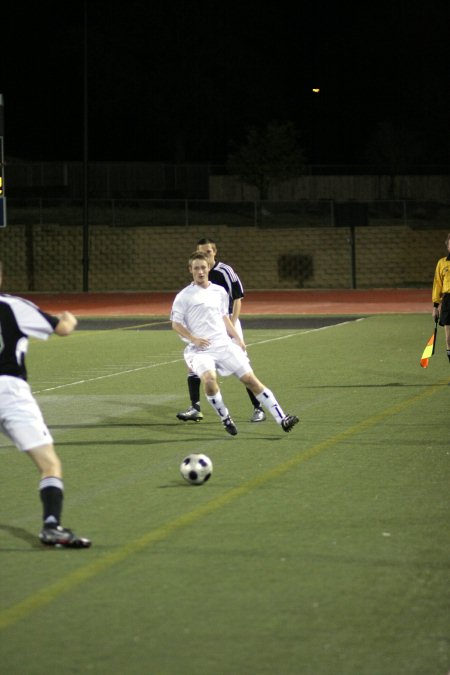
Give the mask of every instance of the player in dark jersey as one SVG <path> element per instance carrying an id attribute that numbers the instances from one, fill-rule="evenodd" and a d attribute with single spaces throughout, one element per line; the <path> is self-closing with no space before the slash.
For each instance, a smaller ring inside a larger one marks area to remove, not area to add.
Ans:
<path id="1" fill-rule="evenodd" d="M 63 486 L 61 462 L 55 451 L 52 437 L 28 383 L 25 362 L 29 336 L 45 340 L 53 333 L 62 336 L 70 335 L 76 326 L 78 320 L 67 310 L 59 316 L 54 316 L 42 311 L 35 304 L 18 297 L 0 293 L 0 425 L 2 430 L 20 450 L 27 453 L 35 464 L 40 474 L 40 496 L 43 507 L 43 526 L 39 536 L 45 545 L 84 548 L 91 546 L 90 540 L 78 536 L 70 530 L 61 526 L 61 517 L 63 498 Z M 3 267 L 0 262 L 0 285 Z"/>
<path id="2" fill-rule="evenodd" d="M 206 254 L 210 265 L 209 281 L 223 287 L 229 295 L 229 318 L 243 340 L 243 333 L 239 318 L 241 309 L 241 300 L 244 296 L 243 286 L 238 276 L 232 267 L 222 262 L 216 261 L 217 248 L 215 242 L 208 238 L 202 238 L 197 243 L 197 250 Z M 183 421 L 192 421 L 197 422 L 203 419 L 200 404 L 200 379 L 195 373 L 189 372 L 188 377 L 188 389 L 191 402 L 191 406 L 186 411 L 177 413 L 177 418 Z M 267 418 L 260 402 L 248 387 L 247 392 L 253 407 L 253 413 L 250 419 L 251 422 L 262 422 Z"/>

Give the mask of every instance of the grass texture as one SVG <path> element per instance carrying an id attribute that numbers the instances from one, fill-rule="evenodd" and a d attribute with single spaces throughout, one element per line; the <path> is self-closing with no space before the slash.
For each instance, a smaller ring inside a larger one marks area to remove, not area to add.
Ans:
<path id="1" fill-rule="evenodd" d="M 419 367 L 419 359 L 433 328 L 430 316 L 373 316 L 319 329 L 253 329 L 245 331 L 249 354 L 256 374 L 276 395 L 285 411 L 299 415 L 302 422 L 287 435 L 270 419 L 261 424 L 250 424 L 251 406 L 243 385 L 233 378 L 221 380 L 222 393 L 240 433 L 234 439 L 226 434 L 213 410 L 202 397 L 204 421 L 198 424 L 178 422 L 174 414 L 189 405 L 181 341 L 172 331 L 139 329 L 80 330 L 69 338 L 31 343 L 28 361 L 31 384 L 54 436 L 65 474 L 64 524 L 94 541 L 91 550 L 45 549 L 37 540 L 41 519 L 37 475 L 30 461 L 0 437 L 0 457 L 2 476 L 0 538 L 1 565 L 0 654 L 3 672 L 15 675 L 82 673 L 140 675 L 444 675 L 450 671 L 450 571 L 449 504 L 450 448 L 447 434 L 450 374 L 442 328 L 428 370 Z M 214 476 L 202 487 L 189 486 L 179 475 L 180 460 L 190 452 L 204 452 L 214 461 Z"/>

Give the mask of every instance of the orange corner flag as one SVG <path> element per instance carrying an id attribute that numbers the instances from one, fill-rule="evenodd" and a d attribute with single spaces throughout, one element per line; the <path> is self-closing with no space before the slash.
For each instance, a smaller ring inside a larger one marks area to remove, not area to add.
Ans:
<path id="1" fill-rule="evenodd" d="M 436 339 L 438 322 L 436 321 L 434 333 L 433 334 L 428 341 L 420 360 L 420 364 L 423 368 L 427 368 L 429 364 L 429 358 L 434 354 Z"/>

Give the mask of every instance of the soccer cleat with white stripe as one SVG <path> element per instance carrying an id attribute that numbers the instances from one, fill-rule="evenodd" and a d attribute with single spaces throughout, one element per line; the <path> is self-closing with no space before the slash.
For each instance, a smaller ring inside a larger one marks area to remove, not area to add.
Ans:
<path id="1" fill-rule="evenodd" d="M 238 431 L 237 428 L 234 423 L 230 416 L 226 417 L 222 422 L 227 432 L 228 433 L 233 436 L 237 435 Z"/>
<path id="2" fill-rule="evenodd" d="M 39 536 L 40 539 L 43 544 L 51 546 L 78 548 L 87 548 L 91 546 L 91 541 L 86 538 L 79 537 L 69 529 L 61 527 L 60 525 L 53 525 L 51 526 L 44 526 Z"/>
<path id="3" fill-rule="evenodd" d="M 182 421 L 189 421 L 198 422 L 202 420 L 203 416 L 202 412 L 198 410 L 193 406 L 190 406 L 186 411 L 177 413 L 176 417 Z"/>
<path id="4" fill-rule="evenodd" d="M 282 427 L 285 432 L 290 432 L 293 427 L 299 422 L 299 418 L 297 416 L 293 415 L 287 415 L 282 419 L 281 424 Z"/>

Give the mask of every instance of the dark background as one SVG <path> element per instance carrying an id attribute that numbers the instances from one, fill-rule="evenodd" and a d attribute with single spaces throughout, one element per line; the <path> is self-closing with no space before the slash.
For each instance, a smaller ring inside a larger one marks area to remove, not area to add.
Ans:
<path id="1" fill-rule="evenodd" d="M 83 159 L 84 85 L 84 51 L 87 46 L 87 70 L 89 159 L 111 160 L 224 163 L 233 143 L 241 143 L 250 125 L 263 127 L 272 121 L 296 123 L 308 162 L 326 164 L 365 163 L 367 146 L 381 123 L 387 123 L 418 142 L 423 164 L 449 162 L 450 46 L 449 32 L 450 4 L 447 0 L 358 2 L 282 2 L 190 2 L 129 0 L 125 3 L 88 0 L 85 42 L 85 1 L 17 3 L 2 10 L 2 51 L 0 85 L 5 104 L 5 152 L 7 157 L 28 160 L 79 160 Z M 312 87 L 320 87 L 320 94 L 313 94 Z"/>

